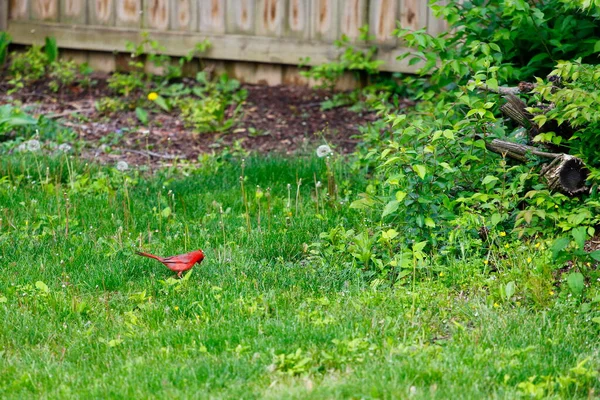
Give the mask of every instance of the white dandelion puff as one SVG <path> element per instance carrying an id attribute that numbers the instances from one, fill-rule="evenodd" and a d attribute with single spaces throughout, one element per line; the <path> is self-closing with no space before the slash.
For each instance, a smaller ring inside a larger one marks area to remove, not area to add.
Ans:
<path id="1" fill-rule="evenodd" d="M 58 148 L 59 151 L 66 153 L 70 152 L 72 150 L 72 146 L 71 145 L 67 143 L 64 143 L 58 146 Z"/>
<path id="2" fill-rule="evenodd" d="M 28 151 L 32 152 L 39 151 L 41 148 L 41 143 L 37 140 L 33 139 L 22 143 L 17 147 L 17 151 Z"/>
<path id="3" fill-rule="evenodd" d="M 128 170 L 129 168 L 129 166 L 127 162 L 123 161 L 119 161 L 116 166 L 116 169 L 122 172 Z"/>
<path id="4" fill-rule="evenodd" d="M 331 148 L 327 145 L 322 145 L 317 148 L 316 153 L 319 158 L 325 157 L 331 155 L 333 152 Z"/>

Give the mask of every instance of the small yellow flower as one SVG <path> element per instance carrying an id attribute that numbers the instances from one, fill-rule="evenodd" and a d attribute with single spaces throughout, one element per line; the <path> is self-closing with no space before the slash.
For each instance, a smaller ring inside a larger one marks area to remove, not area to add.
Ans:
<path id="1" fill-rule="evenodd" d="M 505 248 L 509 248 L 509 244 L 505 244 L 504 248 L 505 246 Z"/>
<path id="2" fill-rule="evenodd" d="M 558 205 L 554 205 L 554 208 L 559 208 L 559 206 Z"/>
<path id="3" fill-rule="evenodd" d="M 499 233 L 500 238 L 501 237 L 505 237 L 506 236 L 506 232 L 503 231 Z"/>
<path id="4" fill-rule="evenodd" d="M 499 304 L 495 302 L 493 305 L 496 309 L 497 308 L 499 307 Z"/>
<path id="5" fill-rule="evenodd" d="M 528 263 L 531 263 L 532 262 L 532 258 L 530 257 L 528 257 L 527 260 Z"/>
<path id="6" fill-rule="evenodd" d="M 489 262 L 488 260 L 487 260 L 485 260 L 483 261 L 486 266 Z"/>
<path id="7" fill-rule="evenodd" d="M 539 242 L 535 244 L 535 248 L 539 248 L 540 247 L 540 243 Z"/>
<path id="8" fill-rule="evenodd" d="M 175 311 L 179 310 L 179 307 L 178 306 L 174 306 L 174 310 L 177 310 Z"/>
<path id="9" fill-rule="evenodd" d="M 442 277 L 445 275 L 444 272 L 440 272 L 439 276 Z"/>
<path id="10" fill-rule="evenodd" d="M 158 98 L 158 94 L 155 92 L 150 92 L 147 97 L 149 101 L 154 101 Z"/>
<path id="11" fill-rule="evenodd" d="M 588 267 L 592 266 L 591 265 L 591 263 L 590 262 L 586 262 L 585 266 L 586 265 Z"/>
<path id="12" fill-rule="evenodd" d="M 549 295 L 551 295 L 551 296 L 555 294 L 554 291 L 549 291 Z"/>

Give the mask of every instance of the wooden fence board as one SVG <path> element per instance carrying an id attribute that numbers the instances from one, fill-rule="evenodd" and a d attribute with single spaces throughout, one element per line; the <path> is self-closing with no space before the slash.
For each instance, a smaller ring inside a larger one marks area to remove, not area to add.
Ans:
<path id="1" fill-rule="evenodd" d="M 345 34 L 349 38 L 355 42 L 358 38 L 360 34 L 359 29 L 367 24 L 367 0 L 341 0 L 341 33 Z"/>
<path id="2" fill-rule="evenodd" d="M 401 28 L 407 29 L 416 30 L 426 27 L 427 23 L 428 4 L 428 0 L 402 0 L 402 3 L 399 20 Z"/>
<path id="3" fill-rule="evenodd" d="M 312 0 L 310 11 L 310 25 L 309 30 L 311 39 L 323 42 L 332 42 L 339 38 L 338 28 L 339 24 L 338 11 L 338 0 Z"/>
<path id="4" fill-rule="evenodd" d="M 283 69 L 282 65 L 274 64 L 267 64 L 261 63 L 256 65 L 255 77 L 256 83 L 264 85 L 272 86 L 281 85 L 283 82 Z"/>
<path id="5" fill-rule="evenodd" d="M 255 20 L 256 0 L 227 0 L 227 8 L 228 12 L 226 18 L 227 32 L 237 34 L 255 34 Z"/>
<path id="6" fill-rule="evenodd" d="M 186 55 L 197 43 L 207 37 L 213 44 L 204 57 L 211 59 L 234 60 L 281 64 L 298 64 L 299 57 L 310 57 L 309 65 L 317 65 L 336 60 L 341 50 L 324 43 L 300 41 L 287 38 L 275 38 L 256 36 L 205 34 L 201 35 L 191 32 L 155 31 L 149 30 L 149 38 L 158 40 L 166 49 L 166 54 L 180 56 Z M 15 43 L 22 44 L 43 43 L 44 37 L 49 36 L 55 37 L 59 46 L 64 48 L 114 52 L 126 52 L 125 42 L 139 42 L 139 31 L 129 29 L 95 26 L 68 26 L 18 21 L 11 21 L 9 31 Z M 395 58 L 407 50 L 403 48 L 383 49 L 377 53 L 377 58 L 383 60 L 382 70 L 408 72 L 414 72 L 419 66 L 409 66 L 405 63 L 398 63 Z"/>
<path id="7" fill-rule="evenodd" d="M 116 4 L 116 25 L 124 27 L 139 28 L 141 25 L 141 15 L 142 7 L 141 0 L 115 0 Z"/>
<path id="8" fill-rule="evenodd" d="M 9 0 L 9 20 L 25 20 L 29 19 L 30 11 L 30 0 Z"/>
<path id="9" fill-rule="evenodd" d="M 89 17 L 88 24 L 93 26 L 96 25 L 106 25 L 111 26 L 115 24 L 115 5 L 113 0 L 88 0 L 87 2 L 89 13 Z"/>
<path id="10" fill-rule="evenodd" d="M 54 36 L 61 47 L 75 50 L 92 51 L 126 52 L 125 42 L 139 43 L 142 31 L 147 31 L 152 40 L 157 40 L 169 55 L 180 56 L 188 54 L 198 42 L 208 39 L 213 46 L 203 56 L 207 59 L 227 61 L 278 64 L 278 68 L 252 67 L 252 80 L 262 79 L 272 82 L 288 80 L 286 69 L 281 65 L 296 65 L 309 58 L 307 65 L 316 65 L 336 60 L 341 51 L 331 43 L 345 34 L 359 47 L 375 45 L 379 47 L 376 57 L 384 62 L 381 70 L 407 72 L 414 72 L 419 66 L 408 66 L 406 62 L 398 62 L 395 58 L 406 50 L 393 34 L 397 21 L 403 28 L 418 29 L 426 27 L 429 33 L 436 34 L 445 29 L 445 23 L 434 17 L 425 0 L 0 0 L 0 29 L 6 20 L 6 29 L 17 44 L 42 43 L 45 36 Z M 364 43 L 359 40 L 360 28 L 369 23 L 372 42 Z M 116 64 L 115 57 L 105 65 Z"/>
<path id="11" fill-rule="evenodd" d="M 31 0 L 31 15 L 32 19 L 36 20 L 51 21 L 58 21 L 58 0 Z"/>
<path id="12" fill-rule="evenodd" d="M 82 64 L 88 62 L 88 56 L 87 52 L 74 50 L 67 50 L 61 49 L 59 53 L 59 58 L 62 59 L 66 60 L 73 61 L 78 64 Z"/>
<path id="13" fill-rule="evenodd" d="M 256 34 L 262 36 L 280 36 L 283 34 L 285 11 L 285 0 L 257 0 L 256 30 Z"/>
<path id="14" fill-rule="evenodd" d="M 0 31 L 4 31 L 7 29 L 9 8 L 8 9 L 9 4 L 8 1 L 10 0 L 0 0 Z"/>
<path id="15" fill-rule="evenodd" d="M 147 28 L 151 28 L 159 30 L 168 30 L 170 23 L 170 15 L 171 5 L 169 0 L 144 0 L 144 26 Z"/>
<path id="16" fill-rule="evenodd" d="M 87 4 L 85 0 L 60 0 L 60 22 L 70 24 L 85 24 L 87 19 L 86 17 L 87 11 Z"/>
<path id="17" fill-rule="evenodd" d="M 304 39 L 308 39 L 310 32 L 310 2 L 303 0 L 288 0 L 285 36 L 288 37 L 296 37 Z"/>
<path id="18" fill-rule="evenodd" d="M 194 0 L 172 0 L 173 10 L 171 13 L 171 27 L 175 30 L 181 30 L 196 31 L 198 28 L 198 3 Z"/>
<path id="19" fill-rule="evenodd" d="M 225 33 L 225 3 L 220 0 L 199 0 L 199 31 L 203 33 Z"/>
<path id="20" fill-rule="evenodd" d="M 398 0 L 370 0 L 369 19 L 370 34 L 375 37 L 375 41 L 380 44 L 393 45 L 397 42 L 396 38 L 393 34 L 393 32 L 396 27 L 396 21 L 399 17 L 399 4 Z"/>
<path id="21" fill-rule="evenodd" d="M 91 51 L 88 55 L 88 64 L 94 71 L 99 72 L 111 72 L 116 70 L 116 62 L 114 53 Z"/>
<path id="22" fill-rule="evenodd" d="M 8 22 L 8 0 L 0 0 L 0 31 L 4 31 L 7 30 Z"/>

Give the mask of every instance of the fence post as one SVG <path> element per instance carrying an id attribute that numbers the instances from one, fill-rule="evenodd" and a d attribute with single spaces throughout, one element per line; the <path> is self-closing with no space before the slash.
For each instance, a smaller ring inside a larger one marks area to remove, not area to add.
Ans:
<path id="1" fill-rule="evenodd" d="M 8 12 L 9 0 L 0 0 L 0 31 L 6 31 L 8 27 Z"/>

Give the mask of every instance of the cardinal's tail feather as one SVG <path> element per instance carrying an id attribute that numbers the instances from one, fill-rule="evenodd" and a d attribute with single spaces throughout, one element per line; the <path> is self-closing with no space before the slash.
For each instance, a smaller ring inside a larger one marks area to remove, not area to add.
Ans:
<path id="1" fill-rule="evenodd" d="M 161 259 L 161 257 L 148 253 L 137 251 L 136 250 L 135 254 L 146 257 L 155 259 L 160 261 Z"/>

